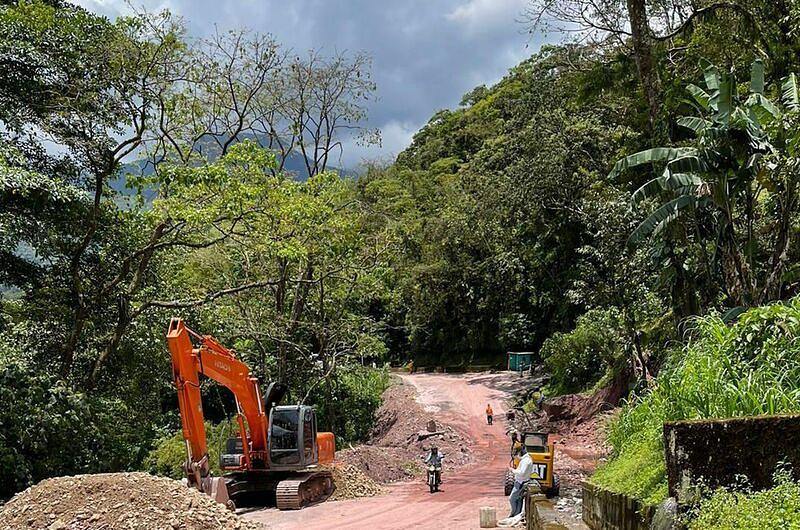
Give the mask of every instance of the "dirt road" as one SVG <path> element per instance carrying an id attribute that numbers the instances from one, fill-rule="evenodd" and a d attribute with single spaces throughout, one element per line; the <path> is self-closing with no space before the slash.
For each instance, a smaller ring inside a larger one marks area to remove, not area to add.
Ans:
<path id="1" fill-rule="evenodd" d="M 442 421 L 463 428 L 475 442 L 472 448 L 477 463 L 463 469 L 453 469 L 445 462 L 441 492 L 434 494 L 429 493 L 423 479 L 389 486 L 387 494 L 377 497 L 325 503 L 294 512 L 280 512 L 274 509 L 263 509 L 245 514 L 246 518 L 262 522 L 277 530 L 300 528 L 309 529 L 362 529 L 381 530 L 415 528 L 422 529 L 466 529 L 479 528 L 478 519 L 479 507 L 494 506 L 500 519 L 508 513 L 508 501 L 502 491 L 502 477 L 508 462 L 508 440 L 505 435 L 505 422 L 499 419 L 505 411 L 505 400 L 522 382 L 515 373 L 485 374 L 458 375 L 436 374 L 402 375 L 404 381 L 417 387 L 417 401 Z M 487 403 L 491 403 L 498 421 L 492 426 L 487 425 L 484 411 Z"/>

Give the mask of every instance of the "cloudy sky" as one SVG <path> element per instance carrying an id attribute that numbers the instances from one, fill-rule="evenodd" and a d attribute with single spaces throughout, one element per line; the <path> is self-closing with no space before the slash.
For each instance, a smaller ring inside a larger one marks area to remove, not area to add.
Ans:
<path id="1" fill-rule="evenodd" d="M 215 26 L 222 30 L 241 27 L 272 34 L 285 46 L 299 50 L 321 47 L 325 50 L 365 51 L 374 58 L 373 73 L 377 86 L 377 99 L 370 110 L 370 126 L 381 129 L 384 146 L 366 149 L 348 142 L 342 165 L 353 168 L 362 159 L 392 157 L 409 144 L 411 137 L 437 109 L 455 107 L 465 92 L 478 85 L 495 83 L 511 67 L 539 48 L 539 38 L 531 40 L 517 21 L 527 0 L 143 0 L 133 0 L 134 5 L 143 5 L 149 10 L 167 9 L 184 17 L 191 34 L 201 37 L 214 31 Z M 125 0 L 74 0 L 80 5 L 113 18 L 129 10 Z"/>

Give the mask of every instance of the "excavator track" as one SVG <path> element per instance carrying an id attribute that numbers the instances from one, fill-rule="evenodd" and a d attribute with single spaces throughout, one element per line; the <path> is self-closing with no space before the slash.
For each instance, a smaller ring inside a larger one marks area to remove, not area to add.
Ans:
<path id="1" fill-rule="evenodd" d="M 291 477 L 279 482 L 276 489 L 276 500 L 277 508 L 281 510 L 294 510 L 326 500 L 333 492 L 335 488 L 332 475 L 329 471 L 296 473 Z"/>

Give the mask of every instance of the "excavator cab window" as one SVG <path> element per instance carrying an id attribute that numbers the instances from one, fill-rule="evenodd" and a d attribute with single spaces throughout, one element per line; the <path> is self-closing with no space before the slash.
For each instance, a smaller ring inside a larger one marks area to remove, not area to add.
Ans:
<path id="1" fill-rule="evenodd" d="M 226 441 L 224 452 L 220 454 L 220 467 L 224 469 L 237 469 L 242 466 L 243 448 L 242 439 L 239 437 L 229 437 Z"/>
<path id="2" fill-rule="evenodd" d="M 304 456 L 304 461 L 307 463 L 315 461 L 314 454 L 316 435 L 316 427 L 315 416 L 313 410 L 307 407 L 304 412 L 303 436 Z"/>
<path id="3" fill-rule="evenodd" d="M 273 407 L 270 419 L 271 426 L 270 431 L 270 459 L 273 466 L 301 465 L 301 454 L 299 446 L 300 413 L 301 409 L 297 407 Z"/>

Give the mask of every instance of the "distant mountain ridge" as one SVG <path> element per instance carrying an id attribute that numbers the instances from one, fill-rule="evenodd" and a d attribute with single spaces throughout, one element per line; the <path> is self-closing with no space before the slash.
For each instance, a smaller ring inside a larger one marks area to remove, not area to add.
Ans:
<path id="1" fill-rule="evenodd" d="M 116 177 L 109 182 L 110 187 L 121 195 L 129 196 L 135 195 L 135 191 L 126 186 L 126 175 L 132 174 L 137 175 L 152 175 L 154 167 L 149 162 L 142 160 L 137 160 L 122 165 Z M 284 162 L 284 172 L 301 182 L 305 182 L 309 175 L 304 155 L 292 150 Z M 207 138 L 199 148 L 204 151 L 210 153 L 209 158 L 212 162 L 218 155 L 214 153 L 219 151 L 215 141 Z M 343 177 L 354 177 L 358 175 L 358 171 L 336 167 L 329 167 L 328 170 L 336 172 Z M 156 194 L 154 190 L 143 190 L 143 195 L 148 202 L 153 200 Z M 238 141 L 248 139 L 260 140 L 252 135 L 248 135 Z M 266 143 L 262 137 L 259 142 L 261 146 Z"/>

